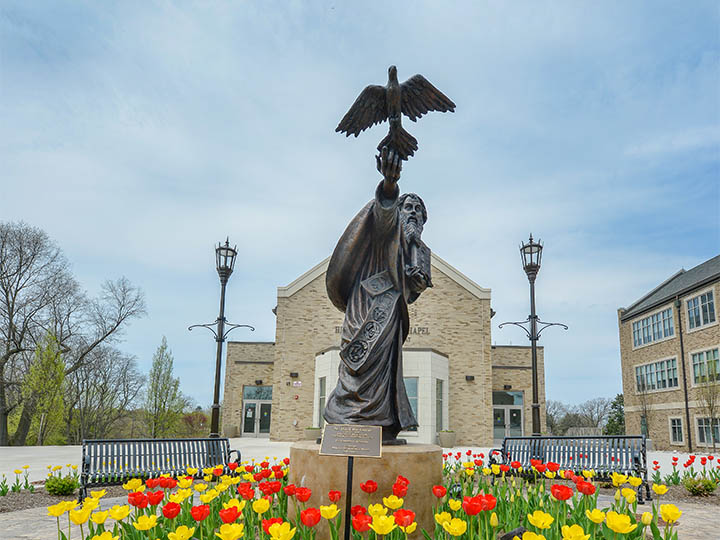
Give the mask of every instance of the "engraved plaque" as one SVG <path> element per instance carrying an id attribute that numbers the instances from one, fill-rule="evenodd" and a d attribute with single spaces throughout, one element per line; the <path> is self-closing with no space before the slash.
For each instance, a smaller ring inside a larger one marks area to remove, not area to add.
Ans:
<path id="1" fill-rule="evenodd" d="M 324 429 L 319 454 L 324 455 L 363 457 L 381 457 L 382 426 L 375 426 L 355 424 L 327 424 Z"/>

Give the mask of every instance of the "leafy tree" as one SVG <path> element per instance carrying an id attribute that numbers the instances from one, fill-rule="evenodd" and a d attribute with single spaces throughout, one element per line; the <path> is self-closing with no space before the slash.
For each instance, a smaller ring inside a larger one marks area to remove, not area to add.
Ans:
<path id="1" fill-rule="evenodd" d="M 608 420 L 603 431 L 605 435 L 625 435 L 624 394 L 617 394 L 610 405 L 610 410 L 608 416 Z"/>
<path id="2" fill-rule="evenodd" d="M 63 385 L 65 377 L 65 366 L 57 339 L 51 334 L 46 334 L 44 338 L 39 342 L 34 355 L 34 360 L 26 377 L 23 390 L 25 394 L 35 396 L 35 414 L 33 419 L 32 428 L 36 435 L 36 439 L 38 446 L 44 444 L 49 434 L 58 427 L 62 420 L 64 407 L 63 402 Z"/>
<path id="3" fill-rule="evenodd" d="M 179 379 L 173 376 L 173 357 L 167 343 L 166 337 L 163 336 L 161 344 L 157 349 L 154 355 L 152 365 L 147 383 L 147 389 L 145 403 L 145 421 L 149 436 L 153 438 L 161 438 L 175 433 L 182 418 L 182 413 L 190 403 L 179 390 Z"/>

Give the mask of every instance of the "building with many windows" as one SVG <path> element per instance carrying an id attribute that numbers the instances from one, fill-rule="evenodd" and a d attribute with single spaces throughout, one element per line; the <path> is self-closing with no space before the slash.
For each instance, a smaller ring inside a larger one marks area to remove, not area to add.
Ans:
<path id="1" fill-rule="evenodd" d="M 400 434 L 410 442 L 435 443 L 438 431 L 450 429 L 457 433 L 457 443 L 490 446 L 507 435 L 531 434 L 531 356 L 529 347 L 491 346 L 491 293 L 433 254 L 431 258 L 433 287 L 425 291 L 415 303 L 409 305 L 410 331 L 403 349 L 403 373 L 409 398 L 419 424 L 418 429 Z M 223 432 L 228 436 L 269 437 L 275 440 L 298 440 L 303 438 L 306 427 L 323 425 L 322 412 L 327 399 L 336 384 L 340 355 L 340 336 L 343 314 L 332 305 L 326 294 L 325 277 L 329 258 L 284 287 L 278 287 L 275 342 L 228 342 L 222 418 Z M 545 427 L 545 397 L 543 348 L 538 350 L 541 421 Z"/>
<path id="2" fill-rule="evenodd" d="M 651 438 L 657 449 L 692 449 L 712 446 L 713 438 L 720 443 L 720 328 L 717 304 L 720 291 L 720 255 L 689 270 L 681 270 L 627 308 L 619 308 L 618 315 L 626 427 L 627 434 L 644 434 Z"/>

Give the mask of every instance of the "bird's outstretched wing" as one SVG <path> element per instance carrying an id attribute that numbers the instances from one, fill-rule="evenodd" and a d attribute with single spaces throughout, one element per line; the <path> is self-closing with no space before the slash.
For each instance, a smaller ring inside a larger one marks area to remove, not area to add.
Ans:
<path id="1" fill-rule="evenodd" d="M 387 119 L 386 92 L 385 87 L 377 85 L 368 85 L 360 94 L 354 103 L 342 119 L 336 129 L 335 132 L 345 132 L 347 137 L 352 134 L 357 137 L 359 133 L 370 127 Z"/>
<path id="2" fill-rule="evenodd" d="M 430 111 L 434 111 L 445 112 L 449 111 L 454 112 L 455 104 L 421 75 L 417 74 L 407 80 L 401 84 L 402 95 L 401 96 L 401 111 L 413 121 L 414 121 Z"/>

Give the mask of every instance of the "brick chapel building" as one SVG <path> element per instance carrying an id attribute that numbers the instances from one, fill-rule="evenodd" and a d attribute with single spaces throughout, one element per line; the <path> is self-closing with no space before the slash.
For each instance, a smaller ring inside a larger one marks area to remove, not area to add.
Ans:
<path id="1" fill-rule="evenodd" d="M 426 290 L 415 303 L 409 305 L 410 332 L 403 349 L 403 372 L 409 399 L 420 424 L 416 431 L 400 433 L 409 442 L 436 443 L 438 430 L 456 431 L 458 445 L 490 446 L 507 435 L 531 435 L 531 356 L 529 347 L 491 345 L 491 290 L 480 286 L 433 253 L 431 258 L 433 287 Z M 303 438 L 306 427 L 322 427 L 322 407 L 337 381 L 343 314 L 333 306 L 327 296 L 325 282 L 329 257 L 285 287 L 278 287 L 276 309 L 276 338 L 274 342 L 228 342 L 223 409 L 223 432 L 226 436 L 269 437 L 273 440 L 298 440 Z M 545 428 L 545 393 L 543 348 L 538 348 L 539 388 L 542 427 Z"/>

